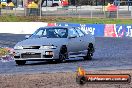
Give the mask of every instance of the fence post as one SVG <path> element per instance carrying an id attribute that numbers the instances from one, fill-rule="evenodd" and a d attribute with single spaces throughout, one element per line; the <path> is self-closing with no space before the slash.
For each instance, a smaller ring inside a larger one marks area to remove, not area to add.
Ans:
<path id="1" fill-rule="evenodd" d="M 127 1 L 128 5 L 128 12 L 129 10 L 129 4 L 130 6 L 129 2 L 130 4 L 129 0 Z"/>
<path id="2" fill-rule="evenodd" d="M 101 7 L 104 9 L 102 10 L 104 14 L 104 18 L 107 18 L 106 13 L 106 6 L 105 5 Z"/>
<path id="3" fill-rule="evenodd" d="M 77 8 L 78 6 L 76 4 L 76 18 L 77 16 Z"/>
<path id="4" fill-rule="evenodd" d="M 16 16 L 16 6 L 17 8 L 16 4 L 14 9 L 15 9 L 14 15 Z"/>
<path id="5" fill-rule="evenodd" d="M 1 16 L 1 12 L 2 6 L 0 2 L 0 4 L 0 14 Z"/>
<path id="6" fill-rule="evenodd" d="M 131 7 L 131 19 L 132 17 L 132 5 Z"/>
<path id="7" fill-rule="evenodd" d="M 118 2 L 117 11 L 117 20 L 119 17 L 119 4 Z"/>
<path id="8" fill-rule="evenodd" d="M 28 4 L 27 0 L 23 0 L 24 8 L 24 16 L 27 16 L 27 4 Z"/>
<path id="9" fill-rule="evenodd" d="M 41 7 L 42 0 L 40 0 L 40 8 L 39 6 L 40 10 L 40 18 L 41 20 L 42 16 L 41 14 L 42 14 L 41 10 L 42 12 L 42 5 Z"/>
<path id="10" fill-rule="evenodd" d="M 80 9 L 79 7 L 78 10 L 79 8 L 78 13 L 80 19 L 80 12 L 79 12 L 81 9 L 81 5 L 80 7 L 79 5 Z"/>
<path id="11" fill-rule="evenodd" d="M 48 11 L 47 6 L 46 4 L 46 13 L 45 16 L 47 17 L 48 16 L 48 12 L 47 11 Z"/>
<path id="12" fill-rule="evenodd" d="M 91 18 L 93 18 L 93 13 L 92 4 L 91 7 Z"/>

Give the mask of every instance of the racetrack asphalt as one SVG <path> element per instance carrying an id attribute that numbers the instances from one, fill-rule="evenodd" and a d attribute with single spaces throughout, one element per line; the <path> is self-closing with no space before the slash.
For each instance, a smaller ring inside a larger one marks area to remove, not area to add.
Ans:
<path id="1" fill-rule="evenodd" d="M 93 57 L 93 60 L 89 61 L 83 61 L 82 58 L 77 58 L 68 60 L 66 63 L 53 63 L 42 61 L 34 61 L 36 62 L 31 61 L 26 63 L 26 65 L 22 66 L 17 66 L 14 61 L 4 62 L 0 61 L 0 74 L 19 74 L 36 73 L 43 73 L 66 72 L 74 72 L 76 71 L 78 66 L 82 66 L 84 68 L 88 71 L 95 70 L 109 70 L 126 69 L 132 69 L 132 38 L 128 37 L 129 38 L 118 38 L 100 37 L 96 37 L 96 50 Z M 25 35 L 4 34 L 0 34 L 0 46 L 3 46 L 12 47 L 19 41 L 23 40 Z"/>

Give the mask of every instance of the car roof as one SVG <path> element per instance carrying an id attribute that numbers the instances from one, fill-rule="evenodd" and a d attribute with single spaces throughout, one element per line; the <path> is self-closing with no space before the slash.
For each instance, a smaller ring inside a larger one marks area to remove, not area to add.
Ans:
<path id="1" fill-rule="evenodd" d="M 66 26 L 47 26 L 43 27 L 39 27 L 42 28 L 74 28 L 76 27 Z"/>

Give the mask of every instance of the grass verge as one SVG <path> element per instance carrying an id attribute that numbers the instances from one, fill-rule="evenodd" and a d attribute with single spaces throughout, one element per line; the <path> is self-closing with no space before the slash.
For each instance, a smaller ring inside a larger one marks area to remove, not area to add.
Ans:
<path id="1" fill-rule="evenodd" d="M 53 17 L 47 16 L 45 18 L 45 16 L 40 19 L 40 17 L 38 16 L 20 16 L 6 15 L 8 16 L 4 15 L 6 16 L 0 16 L 0 21 L 3 22 L 47 22 L 51 23 L 58 22 L 66 22 L 77 23 L 81 23 L 96 24 L 132 24 L 132 19 L 116 19 L 102 18 L 92 18 L 94 19 L 88 18 L 84 18 L 70 17 L 59 17 L 51 16 Z"/>

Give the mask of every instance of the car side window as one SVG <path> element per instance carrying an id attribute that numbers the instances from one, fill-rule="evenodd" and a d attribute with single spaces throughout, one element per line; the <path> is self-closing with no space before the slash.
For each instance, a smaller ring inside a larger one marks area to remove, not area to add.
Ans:
<path id="1" fill-rule="evenodd" d="M 35 37 L 39 37 L 43 35 L 43 31 L 45 30 L 40 29 L 35 35 Z"/>
<path id="2" fill-rule="evenodd" d="M 62 28 L 58 29 L 56 29 L 56 31 L 57 35 L 61 38 L 67 38 L 68 35 L 67 30 L 68 29 Z"/>
<path id="3" fill-rule="evenodd" d="M 74 35 L 76 35 L 78 38 L 79 36 L 77 32 L 74 28 L 70 28 L 68 31 L 69 36 Z"/>
<path id="4" fill-rule="evenodd" d="M 41 30 L 35 35 L 40 36 L 41 36 L 43 32 L 43 30 Z"/>
<path id="5" fill-rule="evenodd" d="M 84 32 L 83 34 L 82 31 L 80 29 L 76 28 L 76 30 L 78 33 L 80 37 L 84 36 Z"/>
<path id="6" fill-rule="evenodd" d="M 42 36 L 43 37 L 45 37 L 47 34 L 45 29 L 43 29 Z"/>

